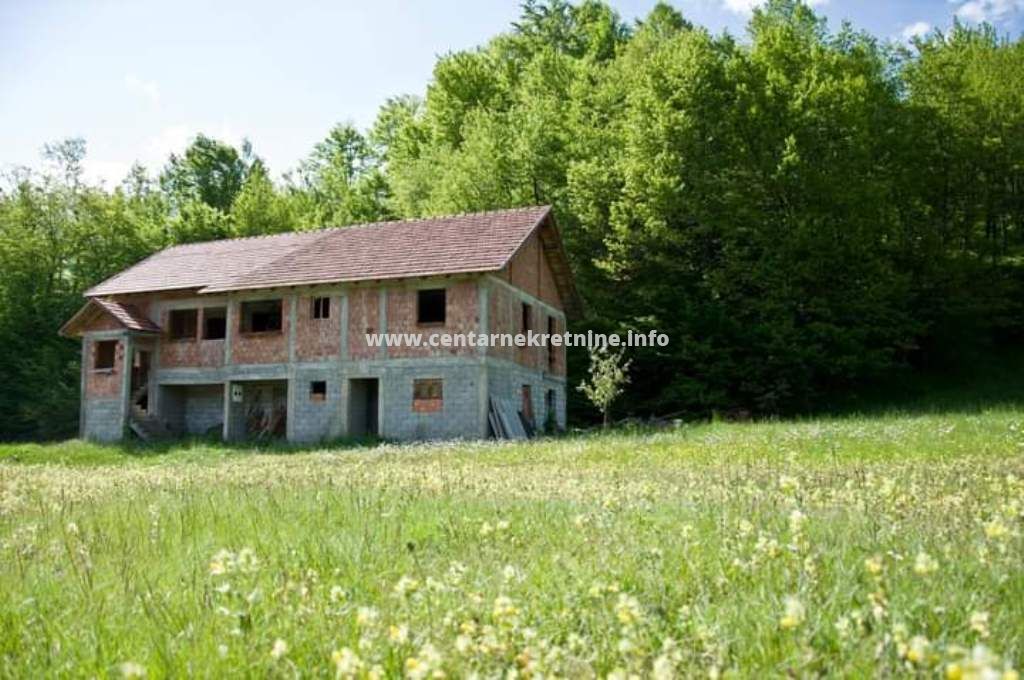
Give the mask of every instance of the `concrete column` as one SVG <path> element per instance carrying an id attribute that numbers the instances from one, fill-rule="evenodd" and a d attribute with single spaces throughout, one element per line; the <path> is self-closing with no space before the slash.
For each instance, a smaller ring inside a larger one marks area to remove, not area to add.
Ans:
<path id="1" fill-rule="evenodd" d="M 379 334 L 385 334 L 388 332 L 387 317 L 387 307 L 388 291 L 385 287 L 381 287 L 379 291 L 379 307 L 378 311 L 379 319 L 378 318 Z M 383 341 L 378 349 L 378 358 L 385 359 L 388 357 L 388 348 Z"/>
<path id="2" fill-rule="evenodd" d="M 340 334 L 339 357 L 340 361 L 344 362 L 349 360 L 349 300 L 347 294 L 341 294 L 339 302 L 339 315 Z"/>
<path id="3" fill-rule="evenodd" d="M 347 371 L 342 374 L 341 380 L 340 397 L 341 421 L 340 435 L 343 437 L 351 436 L 350 410 L 351 388 L 351 379 Z"/>
<path id="4" fill-rule="evenodd" d="M 340 329 L 341 336 L 338 341 L 338 361 L 341 367 L 347 367 L 348 358 L 348 292 L 343 292 L 338 297 L 338 325 Z M 342 381 L 338 388 L 338 430 L 336 436 L 343 437 L 348 436 L 348 368 L 341 368 L 338 372 L 338 380 Z"/>
<path id="5" fill-rule="evenodd" d="M 378 373 L 378 405 L 377 420 L 378 436 L 382 438 L 386 438 L 390 428 L 390 424 L 388 416 L 390 412 L 387 405 L 389 396 L 387 393 L 387 388 L 390 371 L 386 366 L 382 366 Z"/>
<path id="6" fill-rule="evenodd" d="M 295 429 L 296 417 L 295 405 L 296 397 L 296 377 L 295 364 L 297 355 L 296 348 L 296 343 L 298 312 L 298 297 L 295 292 L 288 297 L 289 315 L 288 339 L 287 337 L 289 363 L 287 372 L 286 415 L 286 440 L 290 442 L 295 440 Z"/>
<path id="7" fill-rule="evenodd" d="M 489 302 L 490 290 L 485 280 L 481 279 L 478 285 L 478 317 L 479 321 L 478 328 L 479 333 L 485 335 L 489 334 Z M 487 347 L 481 345 L 476 348 L 478 355 L 483 356 L 487 355 Z"/>
<path id="8" fill-rule="evenodd" d="M 226 301 L 225 324 L 224 355 L 223 362 L 226 367 L 232 364 L 232 345 L 234 336 L 238 321 L 235 302 L 230 295 Z"/>
<path id="9" fill-rule="evenodd" d="M 122 430 L 127 427 L 131 416 L 131 380 L 133 365 L 134 352 L 133 337 L 126 332 L 121 339 L 124 344 L 124 349 L 122 367 L 122 388 L 121 395 L 122 399 L 121 416 L 121 426 Z"/>
<path id="10" fill-rule="evenodd" d="M 232 415 L 231 384 L 231 380 L 225 380 L 223 384 L 223 416 L 222 437 L 223 441 L 232 441 L 234 436 L 232 425 Z"/>
<path id="11" fill-rule="evenodd" d="M 296 360 L 296 346 L 298 297 L 294 292 L 288 298 L 289 313 L 288 316 L 289 321 L 288 334 L 287 338 L 289 362 L 293 364 Z"/>
<path id="12" fill-rule="evenodd" d="M 88 372 L 90 369 L 90 346 L 87 338 L 83 336 L 82 341 L 80 376 L 80 405 L 79 428 L 79 438 L 84 439 L 86 430 L 86 402 L 87 396 L 86 389 Z"/>
<path id="13" fill-rule="evenodd" d="M 478 375 L 478 412 L 477 417 L 478 421 L 479 437 L 487 438 L 489 430 L 489 392 L 487 358 L 488 347 L 482 345 L 477 347 L 477 353 L 480 361 Z M 486 280 L 481 278 L 478 284 L 478 315 L 479 323 L 478 332 L 483 335 L 489 334 L 489 306 L 490 288 Z"/>

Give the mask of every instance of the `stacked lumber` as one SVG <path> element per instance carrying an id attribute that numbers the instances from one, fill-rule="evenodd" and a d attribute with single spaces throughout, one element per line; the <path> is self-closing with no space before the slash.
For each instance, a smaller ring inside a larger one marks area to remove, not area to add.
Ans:
<path id="1" fill-rule="evenodd" d="M 492 432 L 496 438 L 503 439 L 524 440 L 530 437 L 524 417 L 512 401 L 492 396 L 489 401 L 488 417 Z"/>

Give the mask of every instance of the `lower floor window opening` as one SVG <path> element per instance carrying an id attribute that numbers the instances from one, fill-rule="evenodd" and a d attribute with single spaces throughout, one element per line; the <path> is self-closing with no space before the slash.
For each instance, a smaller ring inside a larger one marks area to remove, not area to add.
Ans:
<path id="1" fill-rule="evenodd" d="M 425 379 L 415 379 L 413 382 L 413 411 L 418 413 L 437 412 L 442 410 L 443 406 L 443 387 L 441 378 L 429 378 Z"/>

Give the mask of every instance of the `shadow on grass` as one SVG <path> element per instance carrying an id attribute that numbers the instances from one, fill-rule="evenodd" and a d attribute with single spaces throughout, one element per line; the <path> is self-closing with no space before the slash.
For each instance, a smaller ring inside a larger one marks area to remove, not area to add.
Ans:
<path id="1" fill-rule="evenodd" d="M 31 464 L 62 464 L 81 466 L 114 464 L 132 460 L 144 463 L 171 459 L 213 462 L 238 455 L 285 454 L 298 454 L 329 449 L 333 451 L 369 449 L 385 442 L 377 438 L 345 438 L 306 444 L 290 443 L 280 440 L 244 441 L 227 443 L 213 438 L 194 437 L 146 442 L 133 440 L 117 443 L 97 443 L 79 440 L 69 440 L 57 443 L 20 443 L 0 444 L 0 462 Z"/>
<path id="2" fill-rule="evenodd" d="M 310 443 L 290 443 L 282 439 L 246 440 L 226 442 L 214 437 L 184 437 L 145 442 L 133 439 L 123 443 L 109 445 L 125 454 L 142 457 L 166 455 L 190 449 L 198 449 L 229 454 L 295 454 L 330 449 L 362 449 L 375 447 L 386 442 L 382 439 L 373 437 L 347 438 L 339 438 Z"/>
<path id="3" fill-rule="evenodd" d="M 872 385 L 857 392 L 836 397 L 823 403 L 822 408 L 808 415 L 815 416 L 868 416 L 890 414 L 924 415 L 948 413 L 972 414 L 990 410 L 1024 410 L 1024 348 L 971 355 L 942 368 L 925 370 L 903 369 Z"/>

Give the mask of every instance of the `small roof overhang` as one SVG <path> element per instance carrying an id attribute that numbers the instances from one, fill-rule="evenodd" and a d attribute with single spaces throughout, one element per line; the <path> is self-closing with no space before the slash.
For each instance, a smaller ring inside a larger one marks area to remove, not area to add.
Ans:
<path id="1" fill-rule="evenodd" d="M 103 316 L 108 316 L 112 318 L 120 325 L 127 330 L 140 333 L 159 333 L 163 330 L 132 304 L 97 298 L 90 298 L 82 308 L 69 320 L 62 326 L 59 332 L 64 337 L 79 337 L 87 330 L 90 323 Z"/>

